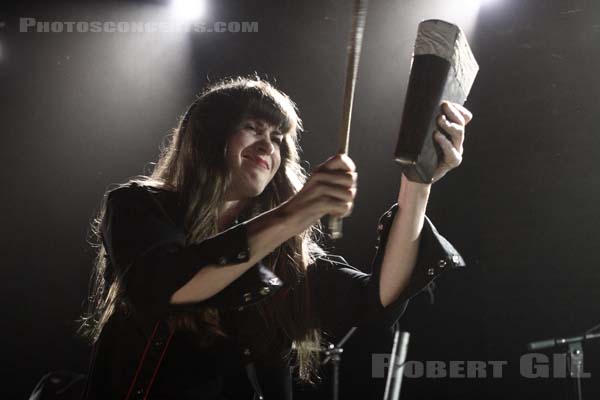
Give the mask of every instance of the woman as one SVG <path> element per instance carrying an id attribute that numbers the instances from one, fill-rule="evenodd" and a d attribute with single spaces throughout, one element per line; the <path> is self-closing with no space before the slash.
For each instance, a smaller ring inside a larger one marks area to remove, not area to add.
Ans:
<path id="1" fill-rule="evenodd" d="M 178 125 L 150 177 L 140 177 L 109 192 L 96 226 L 100 242 L 89 307 L 81 329 L 94 343 L 86 398 L 227 399 L 257 398 L 284 399 L 292 398 L 292 371 L 309 383 L 316 375 L 322 334 L 337 335 L 356 325 L 384 319 L 391 323 L 401 315 L 409 298 L 425 287 L 444 267 L 465 265 L 459 255 L 424 216 L 430 185 L 415 184 L 403 178 L 398 203 L 380 219 L 380 244 L 370 276 L 348 266 L 342 258 L 328 255 L 317 245 L 318 220 L 325 215 L 344 217 L 350 213 L 356 191 L 355 164 L 346 156 L 335 156 L 318 166 L 308 179 L 299 163 L 298 133 L 303 129 L 294 104 L 287 96 L 262 80 L 238 78 L 215 83 L 201 94 Z M 465 124 L 471 119 L 468 111 L 459 106 L 445 103 L 439 123 L 449 136 L 435 135 L 445 155 L 435 180 L 460 163 Z"/>

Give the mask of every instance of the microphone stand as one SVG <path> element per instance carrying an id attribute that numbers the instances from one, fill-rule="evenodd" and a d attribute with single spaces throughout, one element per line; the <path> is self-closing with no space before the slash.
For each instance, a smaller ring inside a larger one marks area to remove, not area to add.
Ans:
<path id="1" fill-rule="evenodd" d="M 384 394 L 384 400 L 399 400 L 401 385 L 404 371 L 404 366 L 407 354 L 410 335 L 408 332 L 400 332 L 399 324 L 396 324 L 394 328 L 394 337 L 392 351 L 390 357 L 388 372 Z"/>
<path id="2" fill-rule="evenodd" d="M 591 340 L 600 338 L 600 333 L 587 333 L 597 328 L 595 327 L 587 331 L 584 335 L 562 338 L 555 338 L 532 342 L 527 345 L 529 351 L 551 348 L 566 345 L 567 345 L 567 350 L 565 353 L 567 357 L 569 372 L 569 376 L 574 382 L 572 393 L 574 399 L 582 400 L 581 380 L 583 372 L 583 364 L 584 356 L 582 343 L 586 340 Z M 567 393 L 567 400 L 571 397 Z"/>
<path id="3" fill-rule="evenodd" d="M 340 341 L 336 345 L 330 344 L 327 350 L 325 350 L 325 355 L 327 356 L 323 362 L 324 365 L 331 360 L 332 365 L 333 369 L 332 388 L 332 396 L 333 400 L 339 400 L 339 371 L 341 360 L 341 354 L 344 352 L 342 347 L 349 338 L 353 335 L 357 328 L 353 326 Z"/>

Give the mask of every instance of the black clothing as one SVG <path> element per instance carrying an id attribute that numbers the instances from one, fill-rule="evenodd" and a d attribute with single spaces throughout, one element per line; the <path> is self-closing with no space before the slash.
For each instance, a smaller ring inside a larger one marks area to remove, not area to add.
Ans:
<path id="1" fill-rule="evenodd" d="M 248 261 L 249 255 L 245 224 L 240 224 L 199 244 L 186 245 L 183 227 L 183 211 L 175 193 L 132 183 L 111 191 L 108 196 L 105 216 L 101 225 L 101 232 L 107 255 L 106 277 L 109 281 L 118 275 L 124 284 L 125 301 L 120 304 L 105 326 L 93 350 L 86 399 L 124 399 L 129 392 L 131 398 L 172 399 L 251 399 L 256 389 L 262 391 L 265 399 L 292 399 L 292 383 L 287 355 L 291 349 L 291 343 L 271 351 L 272 357 L 262 357 L 261 340 L 268 329 L 255 305 L 285 290 L 297 290 L 286 286 L 274 273 L 260 262 L 216 295 L 205 301 L 194 304 L 176 305 L 168 303 L 171 295 L 193 277 L 203 266 L 232 264 Z M 397 204 L 381 217 L 379 225 L 379 243 L 370 275 L 351 267 L 339 256 L 320 257 L 307 271 L 307 279 L 298 283 L 299 287 L 308 281 L 315 326 L 334 335 L 342 334 L 352 326 L 385 319 L 391 325 L 401 316 L 410 298 L 429 285 L 434 278 L 446 269 L 464 266 L 464 261 L 448 241 L 441 236 L 427 218 L 422 234 L 417 264 L 408 287 L 393 304 L 383 308 L 379 298 L 379 274 L 391 221 L 397 209 Z M 185 331 L 170 332 L 163 320 L 170 314 L 203 306 L 218 308 L 222 324 L 228 335 L 208 348 L 195 345 L 193 333 Z M 251 381 L 260 388 L 253 388 L 249 375 L 257 377 Z"/>

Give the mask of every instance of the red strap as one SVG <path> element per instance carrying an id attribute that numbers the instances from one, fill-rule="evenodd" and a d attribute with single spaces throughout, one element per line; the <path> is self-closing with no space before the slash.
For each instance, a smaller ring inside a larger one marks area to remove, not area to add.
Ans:
<path id="1" fill-rule="evenodd" d="M 156 376 L 159 368 L 165 355 L 172 337 L 174 332 L 172 329 L 169 334 L 169 336 L 165 344 L 164 348 L 162 352 L 159 360 L 157 364 L 154 369 L 152 377 L 148 385 L 144 399 L 145 400 L 149 393 Z"/>
<path id="2" fill-rule="evenodd" d="M 148 351 L 156 334 L 160 321 L 158 321 L 155 325 L 154 329 L 148 341 L 144 351 L 141 357 L 134 377 L 132 381 L 126 396 L 124 400 L 128 400 L 134 388 L 143 365 Z"/>

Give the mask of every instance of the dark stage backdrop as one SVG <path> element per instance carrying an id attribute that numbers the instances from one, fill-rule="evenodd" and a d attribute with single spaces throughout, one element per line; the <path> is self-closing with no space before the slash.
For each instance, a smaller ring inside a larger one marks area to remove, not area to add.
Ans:
<path id="1" fill-rule="evenodd" d="M 402 399 L 565 398 L 562 379 L 528 379 L 519 375 L 519 360 L 531 340 L 578 334 L 600 321 L 599 185 L 600 55 L 600 6 L 593 0 L 485 0 L 478 14 L 471 11 L 478 1 L 372 0 L 370 6 L 355 105 L 350 153 L 359 168 L 359 190 L 354 213 L 344 224 L 344 236 L 335 250 L 366 271 L 374 251 L 377 218 L 395 199 L 401 175 L 392 158 L 405 93 L 416 26 L 421 19 L 440 18 L 472 25 L 467 33 L 482 69 L 467 104 L 476 117 L 469 127 L 463 165 L 434 186 L 427 214 L 463 254 L 469 268 L 439 278 L 433 305 L 426 293 L 415 298 L 401 322 L 412 335 L 409 359 L 424 361 L 505 361 L 502 377 L 482 379 L 406 378 Z M 86 242 L 88 229 L 106 186 L 143 172 L 156 157 L 159 144 L 203 84 L 228 75 L 257 73 L 272 80 L 298 103 L 306 127 L 303 142 L 305 160 L 313 166 L 335 152 L 344 76 L 344 45 L 350 25 L 350 1 L 246 1 L 209 1 L 209 21 L 258 21 L 258 33 L 127 34 L 123 33 L 51 33 L 19 32 L 19 17 L 47 21 L 164 19 L 158 13 L 165 2 L 133 2 L 3 3 L 0 28 L 0 111 L 2 126 L 2 265 L 1 272 L 3 398 L 25 398 L 41 374 L 54 369 L 86 370 L 89 348 L 74 334 L 94 256 Z M 383 379 L 371 379 L 371 354 L 390 351 L 390 332 L 384 329 L 360 332 L 347 343 L 342 373 L 342 399 L 382 399 Z M 600 395 L 600 343 L 585 343 L 585 368 L 593 377 L 584 382 L 584 398 Z M 304 389 L 297 398 L 328 398 L 328 380 L 319 394 Z"/>

